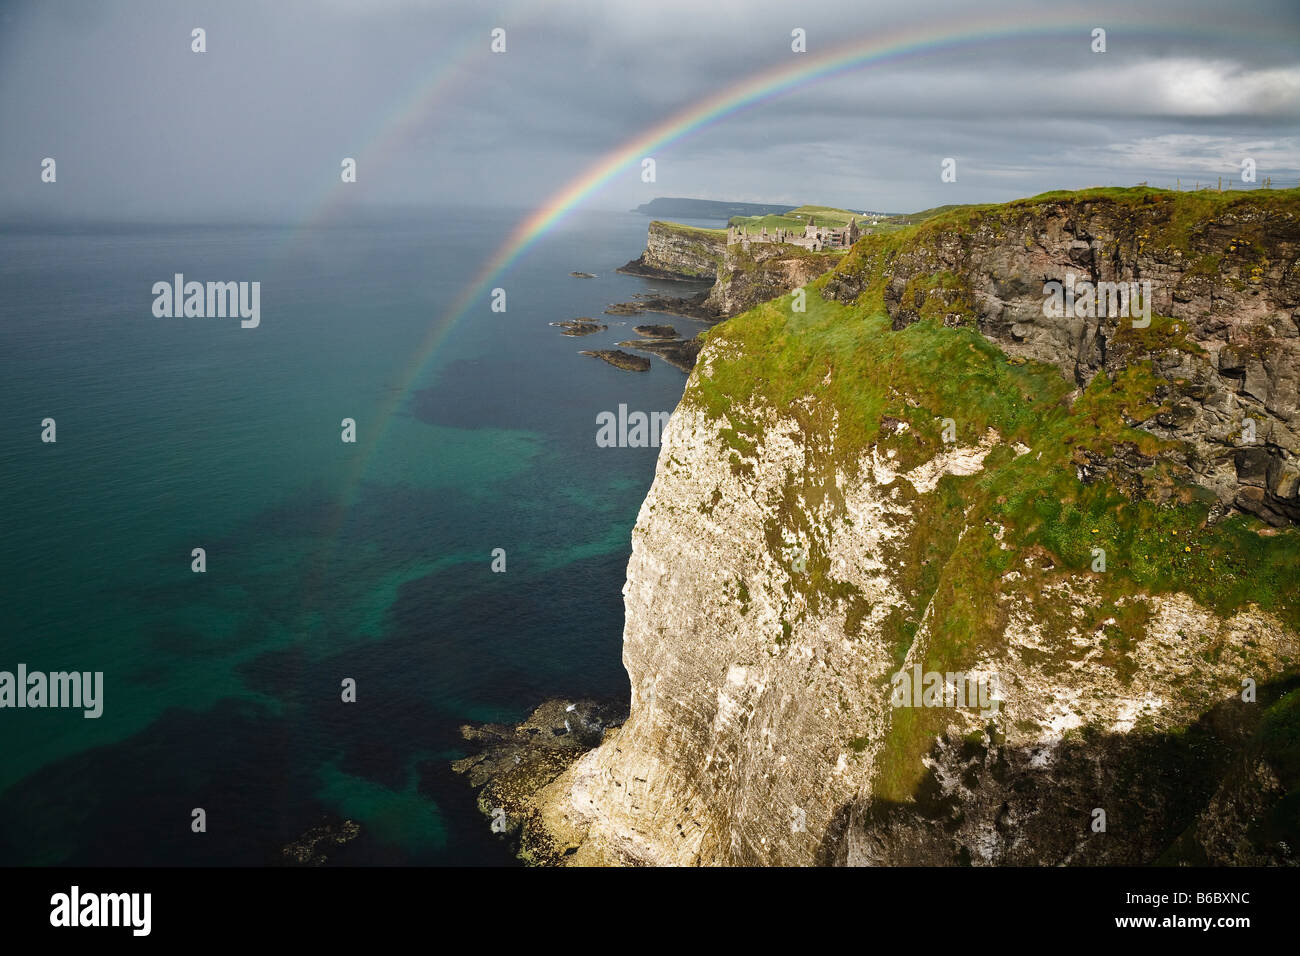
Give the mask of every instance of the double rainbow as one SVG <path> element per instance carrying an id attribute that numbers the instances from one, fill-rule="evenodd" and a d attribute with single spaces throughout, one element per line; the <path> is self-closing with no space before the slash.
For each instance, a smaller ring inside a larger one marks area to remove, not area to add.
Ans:
<path id="1" fill-rule="evenodd" d="M 1081 53 L 1088 51 L 1096 21 L 1082 19 L 1078 11 L 1060 11 L 1035 15 L 1031 23 L 1021 14 L 951 18 L 920 27 L 903 28 L 846 43 L 821 54 L 789 54 L 789 64 L 765 70 L 714 93 L 631 138 L 585 169 L 520 223 L 442 315 L 434 320 L 398 378 L 398 384 L 381 410 L 380 420 L 367 430 L 371 438 L 360 452 L 348 484 L 350 499 L 389 423 L 449 332 L 531 246 L 576 207 L 618 175 L 635 166 L 638 175 L 641 159 L 741 112 L 844 73 L 909 58 L 951 53 L 962 48 L 1015 40 L 1055 41 Z M 1108 22 L 1108 42 L 1132 44 L 1135 37 L 1164 40 L 1176 36 L 1225 38 L 1220 28 L 1171 28 L 1166 23 Z M 1277 37 L 1241 29 L 1236 33 L 1252 44 L 1277 41 Z"/>

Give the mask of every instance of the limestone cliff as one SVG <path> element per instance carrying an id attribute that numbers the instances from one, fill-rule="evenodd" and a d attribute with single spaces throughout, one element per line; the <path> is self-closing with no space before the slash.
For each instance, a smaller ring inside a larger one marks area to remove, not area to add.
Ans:
<path id="1" fill-rule="evenodd" d="M 563 863 L 737 864 L 888 863 L 1295 863 L 1300 857 L 1300 540 L 1285 471 L 1296 461 L 1297 193 L 1228 197 L 1101 189 L 949 214 L 889 236 L 868 237 L 830 274 L 810 283 L 804 312 L 786 295 L 713 328 L 663 440 L 654 482 L 637 519 L 625 588 L 624 662 L 632 685 L 631 716 L 534 798 L 540 838 Z M 1068 268 L 1100 278 L 1152 278 L 1155 301 L 1150 326 L 1110 317 L 1045 318 L 1042 287 Z M 994 689 L 989 699 L 897 695 L 898 676 L 917 673 Z M 1244 440 L 1241 417 L 1256 417 L 1257 441 Z"/>
<path id="2" fill-rule="evenodd" d="M 1168 409 L 1141 424 L 1144 431 L 1178 443 L 1165 457 L 1177 477 L 1212 491 L 1225 506 L 1238 506 L 1276 524 L 1300 520 L 1300 400 L 1300 219 L 1295 201 L 1278 201 L 1267 191 L 1216 199 L 1151 191 L 1122 200 L 1105 194 L 1089 198 L 1051 197 L 962 211 L 937 218 L 895 242 L 860 243 L 827 286 L 827 294 L 844 303 L 877 296 L 897 329 L 928 315 L 951 325 L 970 324 L 1009 354 L 1055 364 L 1080 387 L 1100 372 L 1110 373 L 1148 359 Z M 1043 285 L 1072 273 L 1089 282 L 1150 283 L 1150 313 L 1170 319 L 1140 335 L 1120 339 L 1121 330 L 1134 328 L 1130 316 L 1104 315 L 1045 316 Z M 1142 483 L 1138 473 L 1154 464 L 1148 457 L 1099 459 L 1084 454 L 1075 463 L 1088 478 L 1114 470 L 1130 483 Z M 1256 440 L 1241 441 L 1246 420 Z"/>
<path id="3" fill-rule="evenodd" d="M 647 244 L 641 256 L 622 267 L 620 272 L 647 277 L 690 280 L 713 279 L 714 284 L 701 304 L 705 312 L 716 317 L 729 317 L 803 285 L 834 267 L 843 257 L 841 253 L 809 251 L 793 245 L 753 243 L 727 245 L 725 231 L 699 229 L 666 222 L 652 222 L 648 227 Z"/>
<path id="4" fill-rule="evenodd" d="M 619 269 L 620 272 L 657 278 L 699 280 L 713 280 L 726 248 L 726 230 L 701 229 L 668 222 L 652 221 L 648 227 L 646 248 L 640 256 Z"/>
<path id="5" fill-rule="evenodd" d="M 729 317 L 803 286 L 834 267 L 842 260 L 843 254 L 834 252 L 814 252 L 790 244 L 739 243 L 726 246 L 716 272 L 716 280 L 704 303 L 719 316 Z"/>

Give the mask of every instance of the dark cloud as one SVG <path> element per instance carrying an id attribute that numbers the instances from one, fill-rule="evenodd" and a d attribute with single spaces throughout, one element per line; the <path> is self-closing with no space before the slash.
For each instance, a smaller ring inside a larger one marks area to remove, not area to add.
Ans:
<path id="1" fill-rule="evenodd" d="M 646 186 L 633 165 L 588 201 L 597 207 L 624 208 L 658 195 L 845 204 L 894 210 L 965 201 L 992 201 L 1054 188 L 1231 177 L 1246 154 L 1277 182 L 1295 182 L 1300 175 L 1300 13 L 1290 1 L 1233 4 L 1163 0 L 1141 4 L 980 4 L 919 0 L 902 5 L 674 0 L 496 4 L 362 0 L 194 3 L 181 0 L 90 0 L 66 3 L 10 3 L 0 15 L 0 210 L 10 215 L 167 217 L 304 215 L 341 194 L 356 202 L 421 204 L 471 201 L 535 207 L 621 144 L 686 108 L 761 72 L 792 63 L 790 29 L 804 28 L 811 58 L 838 44 L 921 30 L 942 36 L 1000 23 L 1030 25 L 1048 15 L 1108 29 L 1106 54 L 1090 52 L 1088 33 L 991 35 L 974 42 L 948 43 L 799 86 L 655 150 L 659 181 Z M 342 188 L 337 173 L 344 155 L 359 159 L 359 183 Z M 39 183 L 39 163 L 47 155 L 59 161 L 57 188 Z M 938 163 L 948 155 L 958 160 L 958 182 L 941 184 Z M 507 54 L 488 53 L 489 30 L 507 28 Z M 208 53 L 190 53 L 190 29 L 207 29 Z"/>

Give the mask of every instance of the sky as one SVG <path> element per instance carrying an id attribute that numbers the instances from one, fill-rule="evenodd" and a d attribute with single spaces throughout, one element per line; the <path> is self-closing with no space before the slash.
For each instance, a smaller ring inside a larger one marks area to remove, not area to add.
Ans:
<path id="1" fill-rule="evenodd" d="M 1139 3 L 757 0 L 631 0 L 476 2 L 396 0 L 39 0 L 0 0 L 0 218 L 179 220 L 246 218 L 317 222 L 359 206 L 484 205 L 538 209 L 634 138 L 717 94 L 766 73 L 812 63 L 842 45 L 881 43 L 905 34 L 931 39 L 909 55 L 881 59 L 790 87 L 649 150 L 656 181 L 644 183 L 640 161 L 627 161 L 577 204 L 590 209 L 629 209 L 658 195 L 900 211 L 951 203 L 1002 201 L 1054 189 L 1099 185 L 1241 183 L 1240 161 L 1248 156 L 1275 185 L 1300 185 L 1300 3 L 1143 0 Z M 1015 30 L 1050 18 L 1071 28 L 1029 35 Z M 356 183 L 340 181 L 344 157 L 357 160 Z M 1106 52 L 1093 52 L 1092 27 L 1106 29 Z M 42 161 L 54 158 L 56 182 L 42 182 Z M 955 182 L 940 179 L 943 159 L 955 159 Z M 495 28 L 505 30 L 505 53 L 490 49 Z M 206 52 L 192 51 L 194 28 L 205 30 Z M 807 52 L 792 51 L 794 29 L 804 30 Z"/>

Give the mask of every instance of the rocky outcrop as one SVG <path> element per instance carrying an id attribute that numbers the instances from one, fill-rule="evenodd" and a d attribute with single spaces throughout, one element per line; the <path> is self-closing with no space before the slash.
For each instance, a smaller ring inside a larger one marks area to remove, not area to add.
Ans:
<path id="1" fill-rule="evenodd" d="M 617 343 L 622 348 L 629 348 L 655 354 L 678 369 L 689 373 L 693 368 L 702 344 L 701 338 L 681 339 L 673 326 L 659 325 L 637 326 L 634 330 L 641 338 Z"/>
<path id="2" fill-rule="evenodd" d="M 763 302 L 776 298 L 804 285 L 831 269 L 841 261 L 843 254 L 832 252 L 814 252 L 787 244 L 765 243 L 739 243 L 725 246 L 725 254 L 717 269 L 717 279 L 704 303 L 722 317 L 734 316 Z"/>
<path id="3" fill-rule="evenodd" d="M 664 435 L 654 482 L 636 520 L 626 583 L 623 657 L 632 693 L 629 719 L 527 801 L 560 862 L 575 864 L 1295 864 L 1300 846 L 1300 611 L 1293 590 L 1300 563 L 1300 531 L 1227 510 L 1202 482 L 1220 471 L 1200 460 L 1189 422 L 1209 421 L 1209 410 L 1251 401 L 1270 460 L 1288 452 L 1287 376 L 1275 353 L 1293 349 L 1292 258 L 1280 265 L 1291 229 L 1287 211 L 1176 206 L 1160 239 L 1174 262 L 1180 229 L 1195 250 L 1229 211 L 1264 257 L 1246 270 L 1237 314 L 1181 312 L 1172 294 L 1159 300 L 1156 338 L 1095 321 L 1041 323 L 1041 285 L 1113 242 L 1116 224 L 1136 216 L 1138 267 L 1158 232 L 1140 197 L 1121 215 L 1096 193 L 975 212 L 966 240 L 930 223 L 872 244 L 808 287 L 806 313 L 781 300 L 714 328 Z M 1266 463 L 1235 463 L 1233 480 L 1279 498 Z M 899 693 L 899 679 L 926 674 L 927 693 Z M 1222 372 L 1255 366 L 1256 393 Z M 1255 344 L 1237 366 L 1231 350 L 1243 329 Z M 1185 397 L 1201 406 L 1194 419 L 1174 411 Z"/>
<path id="4" fill-rule="evenodd" d="M 360 835 L 361 827 L 355 821 L 340 819 L 326 819 L 300 836 L 297 840 L 281 848 L 279 863 L 290 866 L 324 866 L 336 847 L 342 847 Z"/>
<path id="5" fill-rule="evenodd" d="M 1140 427 L 1179 446 L 1164 453 L 1178 475 L 1212 492 L 1225 507 L 1236 506 L 1279 526 L 1300 517 L 1300 201 L 1267 191 L 1210 198 L 1149 191 L 1139 196 L 1031 200 L 938 217 L 899 243 L 869 240 L 860 243 L 827 283 L 825 294 L 844 303 L 875 294 L 897 329 L 928 316 L 952 325 L 971 324 L 1009 354 L 1053 364 L 1082 388 L 1100 373 L 1111 375 L 1138 362 L 1149 362 L 1167 408 Z M 1046 316 L 1044 284 L 1072 275 L 1091 283 L 1149 284 L 1151 326 L 1143 330 L 1101 298 L 1092 310 L 1080 299 L 1070 316 Z M 1076 463 L 1086 480 L 1116 470 L 1136 488 L 1154 462 L 1148 458 L 1096 460 L 1081 456 Z"/>
<path id="6" fill-rule="evenodd" d="M 607 330 L 608 326 L 586 317 L 580 317 L 575 319 L 557 321 L 548 323 L 552 326 L 561 328 L 565 336 L 578 337 L 597 333 Z"/>
<path id="7" fill-rule="evenodd" d="M 582 700 L 547 700 L 518 725 L 491 724 L 462 726 L 460 731 L 475 753 L 452 763 L 452 769 L 465 777 L 478 792 L 479 810 L 489 819 L 491 831 L 512 844 L 518 856 L 531 863 L 552 865 L 563 862 L 565 847 L 555 842 L 540 821 L 534 803 L 535 795 L 622 721 L 627 714 L 621 706 L 608 701 Z"/>
<path id="8" fill-rule="evenodd" d="M 725 231 L 700 229 L 662 221 L 654 221 L 649 224 L 646 247 L 642 254 L 619 269 L 623 273 L 654 278 L 690 280 L 711 280 L 715 278 L 718 265 L 722 260 L 726 245 Z"/>
<path id="9" fill-rule="evenodd" d="M 646 277 L 687 280 L 714 279 L 714 284 L 701 304 L 685 299 L 663 304 L 667 311 L 686 315 L 703 314 L 713 318 L 727 318 L 802 286 L 834 267 L 843 257 L 841 253 L 808 251 L 792 244 L 748 243 L 727 244 L 725 231 L 696 229 L 672 223 L 652 222 L 649 227 L 646 251 L 617 271 Z"/>
<path id="10" fill-rule="evenodd" d="M 646 358 L 630 354 L 619 349 L 599 349 L 597 350 L 583 350 L 579 354 L 598 358 L 607 363 L 621 369 L 632 371 L 648 371 L 651 365 L 650 360 Z"/>

